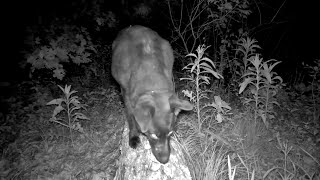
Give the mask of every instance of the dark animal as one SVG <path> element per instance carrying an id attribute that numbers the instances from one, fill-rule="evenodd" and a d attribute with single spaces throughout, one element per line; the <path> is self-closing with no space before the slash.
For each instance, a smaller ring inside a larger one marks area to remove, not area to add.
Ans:
<path id="1" fill-rule="evenodd" d="M 179 99 L 176 95 L 174 89 L 174 85 L 172 81 L 172 68 L 174 61 L 173 52 L 169 43 L 152 30 L 148 28 L 140 26 L 132 26 L 121 31 L 113 44 L 112 67 L 112 74 L 115 79 L 120 85 L 125 104 L 127 119 L 130 131 L 129 134 L 129 146 L 135 149 L 140 142 L 139 135 L 141 133 L 147 137 L 152 149 L 152 152 L 158 161 L 164 164 L 169 161 L 170 153 L 170 137 L 175 119 L 180 110 L 192 110 L 193 106 L 187 101 Z"/>

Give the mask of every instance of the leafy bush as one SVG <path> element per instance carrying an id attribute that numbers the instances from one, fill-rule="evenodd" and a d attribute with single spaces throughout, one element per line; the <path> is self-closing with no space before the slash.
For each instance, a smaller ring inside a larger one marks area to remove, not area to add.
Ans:
<path id="1" fill-rule="evenodd" d="M 31 39 L 29 43 L 32 47 L 32 52 L 29 54 L 27 54 L 27 63 L 31 65 L 31 69 L 30 76 L 36 69 L 45 69 L 52 72 L 52 76 L 57 79 L 61 80 L 66 76 L 66 71 L 64 65 L 70 63 L 78 65 L 91 62 L 92 60 L 90 57 L 92 53 L 95 53 L 95 49 L 89 34 L 85 28 L 79 28 L 75 26 L 69 25 L 57 26 L 57 24 L 52 24 L 49 29 L 45 29 L 43 33 L 44 35 L 39 34 L 35 34 Z"/>
<path id="2" fill-rule="evenodd" d="M 205 89 L 210 83 L 210 77 L 207 75 L 212 75 L 218 79 L 223 78 L 221 74 L 220 74 L 212 69 L 216 67 L 212 60 L 206 57 L 203 57 L 205 50 L 209 47 L 205 47 L 205 45 L 201 45 L 203 46 L 198 46 L 197 51 L 196 49 L 197 54 L 191 53 L 187 55 L 195 58 L 194 62 L 190 63 L 182 69 L 189 70 L 189 76 L 185 78 L 181 78 L 180 80 L 187 80 L 192 83 L 194 88 L 191 91 L 185 90 L 183 92 L 195 105 L 195 111 L 197 112 L 198 126 L 198 131 L 201 132 L 201 126 L 203 122 L 202 116 L 200 111 L 207 107 L 212 107 L 218 110 L 217 120 L 221 122 L 222 118 L 220 113 L 224 112 L 224 108 L 231 110 L 228 104 L 222 101 L 220 97 L 216 96 L 213 102 L 200 107 L 200 102 L 204 99 L 209 99 L 206 93 L 213 92 Z"/>
<path id="3" fill-rule="evenodd" d="M 243 97 L 243 104 L 249 106 L 254 106 L 254 118 L 256 123 L 258 117 L 261 117 L 266 127 L 269 127 L 268 119 L 275 119 L 273 105 L 279 105 L 275 97 L 278 91 L 281 87 L 283 81 L 281 77 L 277 75 L 278 74 L 272 70 L 279 62 L 275 60 L 269 60 L 265 62 L 257 55 L 252 56 L 248 59 L 249 63 L 247 66 L 247 72 L 243 75 L 244 81 L 240 84 L 239 95 L 247 88 L 249 93 L 248 97 Z"/>
<path id="4" fill-rule="evenodd" d="M 249 8 L 250 2 L 246 0 L 240 1 L 231 0 L 223 1 L 206 1 L 198 0 L 191 3 L 178 0 L 179 1 L 167 1 L 167 4 L 172 27 L 170 30 L 172 35 L 171 42 L 175 48 L 175 55 L 180 63 L 176 63 L 178 70 L 185 66 L 184 55 L 195 51 L 198 44 L 212 44 L 212 50 L 206 52 L 207 56 L 211 58 L 217 67 L 216 66 L 216 71 L 223 75 L 224 78 L 219 81 L 211 82 L 211 87 L 215 87 L 219 91 L 224 89 L 228 92 L 230 84 L 234 83 L 232 91 L 235 92 L 237 88 L 234 77 L 228 75 L 234 73 L 234 64 L 236 59 L 233 50 L 236 49 L 236 43 L 240 38 L 244 37 L 248 34 L 246 21 L 251 12 Z"/>
<path id="5" fill-rule="evenodd" d="M 249 63 L 249 59 L 256 55 L 257 54 L 257 50 L 262 48 L 257 44 L 258 41 L 254 39 L 248 37 L 246 38 L 241 38 L 237 43 L 238 47 L 236 49 L 236 55 L 240 56 L 238 57 L 240 58 L 236 58 L 234 62 L 234 66 L 231 67 L 233 73 L 234 79 L 239 79 L 246 73 Z"/>

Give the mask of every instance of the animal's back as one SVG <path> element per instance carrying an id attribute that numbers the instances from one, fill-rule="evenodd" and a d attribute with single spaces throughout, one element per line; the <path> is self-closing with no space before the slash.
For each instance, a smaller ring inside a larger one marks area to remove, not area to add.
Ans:
<path id="1" fill-rule="evenodd" d="M 140 26 L 132 26 L 122 31 L 113 43 L 112 73 L 114 77 L 121 86 L 124 91 L 131 96 L 135 96 L 148 91 L 160 89 L 173 90 L 172 75 L 172 68 L 174 59 L 171 47 L 169 43 L 158 35 L 157 33 L 148 28 Z"/>

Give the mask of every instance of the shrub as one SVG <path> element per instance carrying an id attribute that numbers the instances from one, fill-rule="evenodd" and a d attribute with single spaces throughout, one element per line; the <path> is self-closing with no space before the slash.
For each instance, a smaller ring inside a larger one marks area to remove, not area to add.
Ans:
<path id="1" fill-rule="evenodd" d="M 33 37 L 29 43 L 32 47 L 32 52 L 29 54 L 27 54 L 27 63 L 31 65 L 30 73 L 31 77 L 34 71 L 40 69 L 45 69 L 52 72 L 52 76 L 57 79 L 61 80 L 65 77 L 66 73 L 64 66 L 66 64 L 74 64 L 79 65 L 84 63 L 88 63 L 92 61 L 91 57 L 90 59 L 91 54 L 95 52 L 94 44 L 92 42 L 89 34 L 85 28 L 79 28 L 75 26 L 69 25 L 57 26 L 57 24 L 52 24 L 49 29 L 45 29 L 43 33 L 45 35 L 37 34 Z"/>

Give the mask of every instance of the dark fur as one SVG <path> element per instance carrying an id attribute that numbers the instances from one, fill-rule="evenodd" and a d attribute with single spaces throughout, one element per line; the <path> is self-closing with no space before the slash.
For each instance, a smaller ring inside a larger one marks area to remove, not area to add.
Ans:
<path id="1" fill-rule="evenodd" d="M 194 107 L 187 101 L 178 99 L 174 91 L 174 86 L 172 80 L 172 68 L 174 61 L 172 49 L 168 41 L 164 40 L 155 32 L 148 28 L 140 26 L 132 26 L 121 31 L 113 44 L 112 69 L 112 75 L 120 85 L 125 104 L 128 124 L 130 129 L 129 138 L 129 144 L 132 148 L 136 148 L 140 141 L 139 134 L 142 133 L 148 138 L 153 153 L 157 160 L 162 163 L 167 163 L 170 156 L 170 135 L 176 116 L 180 110 L 190 110 Z"/>

